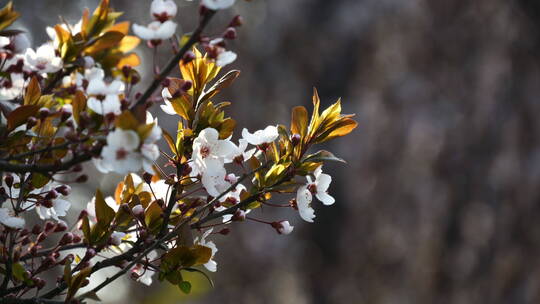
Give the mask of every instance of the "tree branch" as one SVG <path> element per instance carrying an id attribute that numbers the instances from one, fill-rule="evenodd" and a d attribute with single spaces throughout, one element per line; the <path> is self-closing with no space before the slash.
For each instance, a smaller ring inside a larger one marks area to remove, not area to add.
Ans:
<path id="1" fill-rule="evenodd" d="M 208 10 L 201 20 L 198 27 L 197 27 L 188 40 L 168 63 L 158 76 L 156 76 L 150 86 L 146 90 L 140 97 L 133 106 L 134 107 L 140 106 L 144 104 L 148 98 L 150 98 L 153 93 L 172 70 L 184 56 L 186 52 L 190 50 L 194 44 L 195 44 L 199 41 L 200 35 L 215 13 L 216 11 Z"/>
<path id="2" fill-rule="evenodd" d="M 70 160 L 59 164 L 50 164 L 46 165 L 34 164 L 14 164 L 4 160 L 0 160 L 0 171 L 6 172 L 19 173 L 24 173 L 33 172 L 50 174 L 51 172 L 55 172 L 67 170 L 73 166 L 87 161 L 91 159 L 93 155 L 87 154 L 83 154 L 81 155 L 77 155 Z"/>

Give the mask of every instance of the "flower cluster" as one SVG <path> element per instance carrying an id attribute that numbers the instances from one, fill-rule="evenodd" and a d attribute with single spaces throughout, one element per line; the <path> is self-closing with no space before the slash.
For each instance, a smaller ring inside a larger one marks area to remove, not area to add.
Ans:
<path id="1" fill-rule="evenodd" d="M 243 19 L 238 15 L 225 24 L 217 36 L 206 35 L 204 29 L 214 15 L 234 5 L 235 0 L 202 0 L 199 4 L 200 22 L 193 32 L 181 34 L 174 19 L 179 9 L 173 0 L 152 0 L 149 16 L 154 20 L 146 27 L 118 20 L 121 14 L 112 8 L 108 0 L 102 0 L 93 13 L 86 9 L 76 24 L 61 23 L 46 29 L 50 40 L 33 49 L 24 32 L 9 28 L 19 15 L 10 3 L 0 10 L 0 227 L 0 261 L 2 273 L 0 296 L 21 299 L 29 290 L 35 290 L 35 303 L 60 296 L 67 303 L 92 296 L 123 274 L 143 284 L 166 280 L 188 294 L 192 284 L 183 277 L 184 272 L 198 272 L 209 278 L 205 271 L 215 272 L 218 268 L 215 238 L 228 236 L 243 221 L 257 222 L 273 233 L 288 235 L 295 229 L 287 219 L 274 219 L 271 212 L 260 213 L 261 208 L 281 207 L 296 212 L 301 219 L 312 223 L 316 215 L 312 204 L 314 196 L 325 205 L 333 205 L 334 199 L 328 192 L 332 178 L 321 170 L 326 161 L 343 161 L 327 150 L 311 152 L 317 145 L 351 133 L 357 124 L 350 115 L 342 115 L 339 100 L 322 111 L 317 91 L 313 95 L 312 117 L 304 106 L 293 108 L 290 126 L 272 124 L 257 130 L 237 127 L 237 122 L 225 112 L 230 102 L 220 102 L 220 93 L 233 84 L 240 74 L 238 70 L 222 71 L 223 67 L 233 63 L 238 55 L 227 48 L 227 43 L 236 38 Z M 71 184 L 85 182 L 90 178 L 88 162 L 103 174 L 113 172 L 122 176 L 113 193 L 104 193 L 99 189 L 78 216 L 68 216 L 76 200 L 70 197 Z M 86 286 L 95 272 L 113 266 L 118 273 L 90 289 Z M 143 39 L 154 52 L 153 65 L 146 64 L 134 51 Z M 154 111 L 157 104 L 166 117 L 177 122 L 177 128 L 171 132 L 161 128 Z M 142 85 L 138 65 L 153 69 L 154 76 L 150 83 Z M 172 57 L 164 67 L 155 52 L 158 47 L 172 49 Z M 41 278 L 61 267 L 64 274 L 53 284 Z M 181 78 L 168 76 L 178 66 Z"/>

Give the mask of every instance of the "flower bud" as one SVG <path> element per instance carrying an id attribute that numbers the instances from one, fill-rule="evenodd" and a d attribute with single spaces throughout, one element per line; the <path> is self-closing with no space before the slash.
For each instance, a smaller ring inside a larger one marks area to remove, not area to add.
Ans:
<path id="1" fill-rule="evenodd" d="M 239 26 L 243 25 L 243 20 L 242 16 L 238 15 L 236 15 L 231 21 L 229 24 L 229 27 L 239 27 Z"/>
<path id="2" fill-rule="evenodd" d="M 65 223 L 61 222 L 59 222 L 56 226 L 54 230 L 54 232 L 61 232 L 66 231 L 68 227 L 67 226 Z"/>
<path id="3" fill-rule="evenodd" d="M 55 188 L 55 190 L 61 194 L 65 196 L 67 196 L 69 195 L 71 191 L 71 187 L 67 185 L 61 185 Z M 81 168 L 82 170 L 82 167 Z"/>
<path id="4" fill-rule="evenodd" d="M 297 146 L 300 142 L 301 140 L 301 136 L 298 134 L 293 134 L 291 137 L 291 142 L 293 146 Z"/>
<path id="5" fill-rule="evenodd" d="M 133 215 L 138 218 L 144 218 L 144 209 L 142 205 L 138 204 L 132 208 Z"/>
<path id="6" fill-rule="evenodd" d="M 192 81 L 188 80 L 187 81 L 186 80 L 182 86 L 182 90 L 186 92 L 191 89 L 192 85 L 193 85 Z"/>
<path id="7" fill-rule="evenodd" d="M 11 188 L 13 184 L 14 180 L 13 176 L 11 175 L 6 175 L 4 179 L 4 181 L 7 186 L 7 187 Z"/>
<path id="8" fill-rule="evenodd" d="M 56 225 L 52 222 L 51 221 L 47 221 L 45 224 L 45 232 L 49 232 L 53 230 L 54 229 Z"/>
<path id="9" fill-rule="evenodd" d="M 32 234 L 37 235 L 42 232 L 42 229 L 40 225 L 36 224 L 35 224 L 32 229 L 32 231 L 31 229 Z"/>
<path id="10" fill-rule="evenodd" d="M 84 261 L 87 261 L 92 258 L 96 255 L 96 251 L 92 248 L 88 248 L 83 258 Z"/>
<path id="11" fill-rule="evenodd" d="M 77 183 L 84 183 L 88 180 L 88 176 L 86 175 L 82 175 L 78 177 L 75 181 Z"/>
<path id="12" fill-rule="evenodd" d="M 87 69 L 91 69 L 95 64 L 95 60 L 90 56 L 84 56 L 83 59 L 84 63 L 84 67 Z"/>
<path id="13" fill-rule="evenodd" d="M 223 37 L 226 39 L 232 40 L 236 39 L 237 35 L 236 29 L 234 27 L 230 27 L 224 32 Z"/>
<path id="14" fill-rule="evenodd" d="M 72 233 L 70 232 L 68 232 L 64 234 L 60 240 L 59 243 L 60 246 L 66 245 L 72 243 L 73 239 L 74 238 Z"/>
<path id="15" fill-rule="evenodd" d="M 241 209 L 237 209 L 239 210 L 236 210 L 232 218 L 232 221 L 244 221 L 246 216 L 245 211 Z"/>
<path id="16" fill-rule="evenodd" d="M 79 243 L 82 240 L 80 236 L 76 234 L 73 235 L 73 241 L 71 241 L 75 244 Z"/>
<path id="17" fill-rule="evenodd" d="M 36 124 L 37 126 L 37 120 L 36 118 L 31 116 L 27 119 L 26 128 L 29 129 L 33 128 Z"/>
<path id="18" fill-rule="evenodd" d="M 281 221 L 279 222 L 272 222 L 271 225 L 276 231 L 278 234 L 282 234 L 287 235 L 289 234 L 293 231 L 294 227 L 293 225 L 292 227 L 288 221 Z"/>
<path id="19" fill-rule="evenodd" d="M 33 279 L 34 285 L 36 286 L 38 290 L 40 290 L 45 287 L 46 283 L 45 280 L 44 280 L 40 278 L 36 277 L 34 278 Z"/>
<path id="20" fill-rule="evenodd" d="M 182 59 L 184 64 L 186 64 L 192 61 L 196 58 L 196 55 L 191 51 L 187 51 L 184 55 Z"/>
<path id="21" fill-rule="evenodd" d="M 45 197 L 46 198 L 44 199 L 51 200 L 58 198 L 59 195 L 57 191 L 53 189 L 53 190 L 48 191 Z"/>
<path id="22" fill-rule="evenodd" d="M 62 111 L 61 114 L 61 121 L 64 122 L 66 121 L 71 117 L 72 113 L 67 111 Z"/>
<path id="23" fill-rule="evenodd" d="M 48 117 L 50 114 L 50 110 L 47 108 L 44 107 L 42 108 L 38 111 L 38 116 L 39 114 L 40 119 L 44 119 Z"/>
<path id="24" fill-rule="evenodd" d="M 151 184 L 153 175 L 147 172 L 144 172 L 143 175 L 143 179 L 147 184 Z"/>
<path id="25" fill-rule="evenodd" d="M 52 208 L 54 205 L 52 201 L 48 199 L 44 199 L 39 201 L 39 205 L 40 205 L 46 208 Z"/>

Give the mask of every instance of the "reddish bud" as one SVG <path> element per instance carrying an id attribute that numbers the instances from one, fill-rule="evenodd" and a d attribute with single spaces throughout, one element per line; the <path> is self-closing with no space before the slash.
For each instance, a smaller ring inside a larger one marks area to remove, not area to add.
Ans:
<path id="1" fill-rule="evenodd" d="M 57 191 L 53 189 L 53 190 L 48 191 L 45 197 L 45 199 L 51 200 L 54 199 L 58 198 L 59 195 Z"/>
<path id="2" fill-rule="evenodd" d="M 187 51 L 184 55 L 182 59 L 184 64 L 186 64 L 192 61 L 196 58 L 196 55 L 191 51 Z"/>
<path id="3" fill-rule="evenodd" d="M 81 242 L 81 240 L 82 240 L 80 236 L 76 234 L 73 235 L 73 241 L 71 241 L 75 244 Z"/>
<path id="4" fill-rule="evenodd" d="M 50 115 L 50 111 L 49 109 L 44 107 L 45 108 L 41 108 L 38 112 L 38 116 L 39 114 L 40 119 L 44 119 L 48 117 Z"/>
<path id="5" fill-rule="evenodd" d="M 45 280 L 44 280 L 40 278 L 36 277 L 37 278 L 33 278 L 34 285 L 36 286 L 38 290 L 40 290 L 45 287 L 46 283 Z"/>
<path id="6" fill-rule="evenodd" d="M 72 233 L 70 232 L 68 232 L 64 234 L 59 242 L 59 245 L 66 245 L 72 243 L 73 239 L 74 238 Z"/>
<path id="7" fill-rule="evenodd" d="M 42 232 L 42 229 L 40 225 L 36 224 L 35 224 L 32 229 L 32 231 L 31 229 L 32 234 L 36 235 Z"/>
<path id="8" fill-rule="evenodd" d="M 27 120 L 27 121 L 26 125 L 27 129 L 31 129 L 32 128 L 36 125 L 37 125 L 37 119 L 34 117 L 29 117 Z"/>
<path id="9" fill-rule="evenodd" d="M 182 86 L 182 90 L 186 92 L 187 90 L 188 92 L 189 88 L 190 90 L 193 84 L 192 81 L 188 80 L 187 81 L 186 80 Z"/>
<path id="10" fill-rule="evenodd" d="M 291 142 L 293 146 L 295 146 L 299 144 L 301 140 L 301 136 L 298 134 L 293 134 L 291 137 Z"/>
<path id="11" fill-rule="evenodd" d="M 61 232 L 66 231 L 68 227 L 67 226 L 65 223 L 61 222 L 59 222 L 56 226 L 54 230 L 54 232 Z"/>
<path id="12" fill-rule="evenodd" d="M 52 222 L 51 221 L 47 221 L 45 224 L 44 228 L 45 232 L 49 232 L 53 230 L 54 229 L 56 225 Z"/>
<path id="13" fill-rule="evenodd" d="M 219 233 L 220 234 L 224 235 L 228 235 L 230 232 L 230 228 L 224 228 L 220 230 Z"/>
<path id="14" fill-rule="evenodd" d="M 153 175 L 147 172 L 144 172 L 143 176 L 143 180 L 148 184 L 150 184 L 152 180 Z"/>
<path id="15" fill-rule="evenodd" d="M 82 175 L 78 177 L 75 181 L 77 183 L 84 183 L 88 180 L 88 176 L 86 175 Z"/>
<path id="16" fill-rule="evenodd" d="M 243 20 L 242 16 L 238 15 L 231 20 L 229 27 L 238 27 L 243 25 Z"/>
<path id="17" fill-rule="evenodd" d="M 5 182 L 8 187 L 11 188 L 13 184 L 14 180 L 13 176 L 11 175 L 6 175 L 4 179 Z"/>
<path id="18" fill-rule="evenodd" d="M 70 194 L 71 188 L 70 186 L 66 185 L 61 185 L 55 188 L 55 190 L 61 194 L 65 196 L 68 196 Z M 82 165 L 81 168 L 82 170 Z"/>
<path id="19" fill-rule="evenodd" d="M 71 117 L 72 113 L 67 111 L 62 111 L 61 114 L 61 121 L 64 122 L 66 121 Z"/>
<path id="20" fill-rule="evenodd" d="M 227 39 L 232 40 L 236 39 L 237 35 L 236 29 L 234 27 L 230 27 L 224 32 L 223 37 L 223 38 Z"/>
<path id="21" fill-rule="evenodd" d="M 128 78 L 131 71 L 131 67 L 127 65 L 124 65 L 121 70 L 124 77 L 127 78 Z"/>
<path id="22" fill-rule="evenodd" d="M 87 261 L 92 258 L 96 255 L 96 251 L 92 248 L 88 248 L 86 252 L 84 258 L 83 256 L 83 260 Z"/>

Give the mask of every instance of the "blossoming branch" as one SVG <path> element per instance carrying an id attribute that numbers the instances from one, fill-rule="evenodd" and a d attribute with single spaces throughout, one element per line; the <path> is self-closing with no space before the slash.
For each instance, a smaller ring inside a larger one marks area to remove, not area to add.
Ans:
<path id="1" fill-rule="evenodd" d="M 256 212 L 262 208 L 287 208 L 307 222 L 315 221 L 314 198 L 327 206 L 336 202 L 328 192 L 333 178 L 323 171 L 323 162 L 343 161 L 328 151 L 315 149 L 317 145 L 350 133 L 357 125 L 350 115 L 342 115 L 340 100 L 323 110 L 316 89 L 313 94 L 313 108 L 310 114 L 303 106 L 293 107 L 290 126 L 270 125 L 260 130 L 239 129 L 235 120 L 225 112 L 229 102 L 219 102 L 219 94 L 233 83 L 241 73 L 236 70 L 224 71 L 224 67 L 234 62 L 238 55 L 228 48 L 228 42 L 237 38 L 236 29 L 243 24 L 241 16 L 234 17 L 217 36 L 208 36 L 204 30 L 215 14 L 234 5 L 235 0 L 201 0 L 199 21 L 192 32 L 181 35 L 174 20 L 179 9 L 173 0 L 152 0 L 148 25 L 119 20 L 122 14 L 111 7 L 108 0 L 103 0 L 92 13 L 86 8 L 77 24 L 61 23 L 46 29 L 50 41 L 33 49 L 25 33 L 11 26 L 19 16 L 10 2 L 0 12 L 0 203 L 0 295 L 5 303 L 75 303 L 88 298 L 99 298 L 99 291 L 124 274 L 148 286 L 155 280 L 169 282 L 188 294 L 192 284 L 182 276 L 187 272 L 196 272 L 210 280 L 208 273 L 217 271 L 216 256 L 218 249 L 212 239 L 229 234 L 242 221 L 253 221 L 285 236 L 295 229 L 286 219 L 273 219 L 270 213 Z M 74 222 L 66 222 L 73 204 L 70 200 L 71 183 L 85 183 L 90 178 L 81 166 L 88 161 L 102 173 L 115 172 L 124 176 L 112 195 L 106 197 L 99 188 Z M 142 61 L 134 51 L 138 47 L 152 48 L 155 57 L 159 48 L 172 49 L 172 57 L 165 66 Z M 158 111 L 178 122 L 176 130 L 170 133 L 159 127 Z M 95 273 L 105 268 L 116 268 L 116 274 L 87 288 Z M 154 74 L 152 82 L 135 87 L 141 80 L 138 68 L 151 68 Z M 43 276 L 60 268 L 63 274 L 56 282 L 46 282 Z M 165 140 L 168 148 L 161 151 L 156 143 Z M 36 212 L 39 222 L 31 224 L 31 212 Z M 177 68 L 182 78 L 168 76 Z"/>

